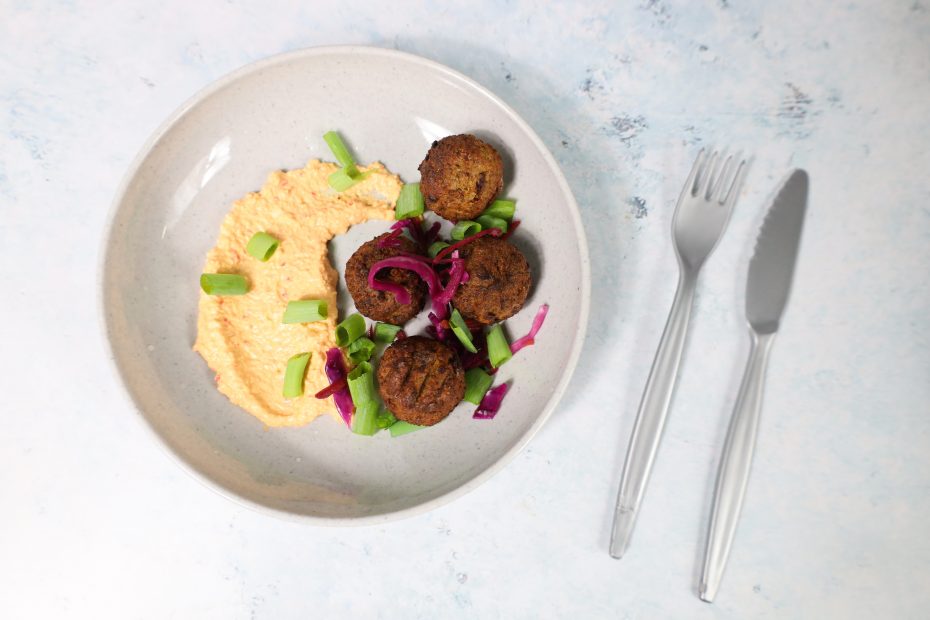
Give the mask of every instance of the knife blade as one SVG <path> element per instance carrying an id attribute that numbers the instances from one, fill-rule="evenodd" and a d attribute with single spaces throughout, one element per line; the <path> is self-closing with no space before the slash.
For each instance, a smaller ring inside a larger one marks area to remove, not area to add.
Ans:
<path id="1" fill-rule="evenodd" d="M 750 262 L 747 283 L 746 308 L 747 319 L 753 330 L 760 334 L 773 333 L 778 330 L 779 322 L 787 302 L 794 271 L 807 202 L 809 179 L 806 171 L 797 169 L 791 172 L 774 199 L 760 230 L 754 254 Z"/>
<path id="2" fill-rule="evenodd" d="M 807 203 L 809 180 L 806 171 L 794 170 L 789 175 L 774 198 L 761 228 L 750 264 L 747 282 L 746 312 L 752 338 L 752 348 L 730 423 L 719 467 L 698 596 L 703 600 L 712 603 L 718 590 L 730 551 L 746 491 L 758 430 L 768 355 L 788 299 L 795 268 Z"/>

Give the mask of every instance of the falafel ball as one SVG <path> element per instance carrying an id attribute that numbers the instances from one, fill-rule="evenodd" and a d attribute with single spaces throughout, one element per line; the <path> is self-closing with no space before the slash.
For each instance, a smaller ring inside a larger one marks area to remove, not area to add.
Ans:
<path id="1" fill-rule="evenodd" d="M 514 315 L 523 307 L 531 286 L 531 276 L 529 266 L 524 256 L 517 248 L 507 241 L 486 235 L 460 248 L 460 256 L 465 262 L 465 270 L 469 275 L 468 281 L 458 287 L 452 301 L 463 316 L 487 325 L 502 321 Z"/>
<path id="2" fill-rule="evenodd" d="M 410 295 L 410 304 L 399 304 L 392 292 L 373 290 L 368 283 L 368 274 L 372 265 L 381 260 L 401 255 L 402 252 L 417 253 L 416 245 L 404 237 L 397 237 L 401 247 L 379 247 L 378 242 L 391 233 L 386 233 L 361 245 L 346 263 L 345 277 L 347 288 L 359 312 L 370 319 L 401 326 L 418 314 L 423 307 L 427 297 L 427 289 L 425 283 L 412 271 L 395 268 L 385 269 L 379 272 L 378 279 L 401 285 Z"/>
<path id="3" fill-rule="evenodd" d="M 481 214 L 501 190 L 503 183 L 503 163 L 500 155 L 493 146 L 469 134 L 461 134 L 444 138 L 434 142 L 419 167 L 421 175 L 420 188 L 426 207 L 444 218 L 453 222 L 472 219 Z"/>
<path id="4" fill-rule="evenodd" d="M 463 398 L 466 388 L 463 367 L 457 355 L 449 346 L 439 341 L 420 336 L 414 336 L 396 341 L 385 350 L 377 370 L 378 388 L 384 403 L 397 419 L 416 425 L 431 426 L 445 419 Z"/>

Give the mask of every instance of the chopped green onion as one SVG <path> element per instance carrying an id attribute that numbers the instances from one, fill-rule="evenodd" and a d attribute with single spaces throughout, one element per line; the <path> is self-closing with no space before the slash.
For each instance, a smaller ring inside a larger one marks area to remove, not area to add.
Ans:
<path id="1" fill-rule="evenodd" d="M 283 396 L 286 398 L 293 398 L 301 396 L 304 391 L 304 380 L 307 366 L 311 356 L 310 352 L 296 354 L 288 360 L 284 379 Z"/>
<path id="2" fill-rule="evenodd" d="M 368 172 L 360 173 L 350 177 L 343 168 L 332 173 L 328 178 L 328 184 L 335 190 L 339 192 L 345 191 L 360 182 L 366 179 L 371 174 Z"/>
<path id="3" fill-rule="evenodd" d="M 465 378 L 466 386 L 464 400 L 479 406 L 481 401 L 493 382 L 493 377 L 480 368 L 474 368 L 469 370 L 465 374 Z"/>
<path id="4" fill-rule="evenodd" d="M 502 325 L 499 323 L 494 325 L 488 333 L 486 338 L 488 351 L 489 359 L 493 367 L 497 368 L 511 358 L 512 354 L 506 336 L 504 335 Z"/>
<path id="5" fill-rule="evenodd" d="M 443 241 L 434 241 L 429 247 L 427 252 L 430 258 L 434 258 L 444 249 L 450 245 Z"/>
<path id="6" fill-rule="evenodd" d="M 377 422 L 379 429 L 385 429 L 390 427 L 397 422 L 397 420 L 393 413 L 386 409 L 382 409 L 378 415 Z"/>
<path id="7" fill-rule="evenodd" d="M 248 292 L 249 288 L 248 282 L 244 276 L 236 274 L 213 274 L 203 273 L 200 278 L 200 285 L 203 291 L 209 295 L 225 296 L 230 295 L 242 295 Z"/>
<path id="8" fill-rule="evenodd" d="M 424 211 L 424 201 L 420 189 L 420 183 L 410 183 L 403 186 L 398 198 L 395 209 L 395 220 L 401 220 L 422 215 Z"/>
<path id="9" fill-rule="evenodd" d="M 341 347 L 347 346 L 364 334 L 366 330 L 365 320 L 360 314 L 356 313 L 351 315 L 338 324 L 335 330 L 335 340 L 337 345 Z"/>
<path id="10" fill-rule="evenodd" d="M 462 240 L 475 234 L 481 231 L 482 228 L 480 224 L 474 221 L 466 220 L 462 220 L 454 225 L 450 235 L 453 240 Z"/>
<path id="11" fill-rule="evenodd" d="M 375 342 L 384 343 L 392 343 L 396 337 L 397 333 L 401 330 L 400 326 L 380 322 L 375 324 L 374 333 L 374 338 Z"/>
<path id="12" fill-rule="evenodd" d="M 263 262 L 267 262 L 275 252 L 279 244 L 279 240 L 273 236 L 265 232 L 257 232 L 252 237 L 247 244 L 246 250 L 249 255 Z"/>
<path id="13" fill-rule="evenodd" d="M 360 337 L 349 345 L 348 352 L 348 356 L 352 362 L 357 364 L 363 362 L 367 362 L 371 357 L 376 345 L 373 341 L 366 337 Z"/>
<path id="14" fill-rule="evenodd" d="M 478 217 L 476 220 L 481 226 L 483 230 L 494 228 L 500 229 L 502 233 L 506 233 L 508 229 L 508 224 L 507 220 L 493 216 L 487 215 L 486 214 Z"/>
<path id="15" fill-rule="evenodd" d="M 283 318 L 283 323 L 287 324 L 316 322 L 326 319 L 328 315 L 328 303 L 324 300 L 297 300 L 288 302 Z"/>
<path id="16" fill-rule="evenodd" d="M 452 313 L 449 320 L 450 326 L 453 332 L 466 350 L 472 353 L 477 353 L 477 350 L 472 341 L 471 333 L 464 319 L 456 308 Z"/>
<path id="17" fill-rule="evenodd" d="M 489 207 L 481 214 L 484 215 L 503 219 L 509 222 L 513 217 L 515 213 L 515 201 L 502 199 L 493 201 Z"/>
<path id="18" fill-rule="evenodd" d="M 337 161 L 342 167 L 346 175 L 350 177 L 356 177 L 358 174 L 358 170 L 355 164 L 355 160 L 349 152 L 346 146 L 337 132 L 333 131 L 324 133 L 323 137 Z"/>
<path id="19" fill-rule="evenodd" d="M 398 421 L 388 428 L 392 437 L 396 437 L 426 428 L 425 426 L 414 425 L 404 421 Z"/>
<path id="20" fill-rule="evenodd" d="M 347 380 L 349 389 L 353 402 L 357 408 L 370 401 L 376 401 L 374 382 L 374 376 L 370 362 L 360 362 L 348 375 Z"/>
<path id="21" fill-rule="evenodd" d="M 351 427 L 352 432 L 357 434 L 371 436 L 380 430 L 378 423 L 378 417 L 380 409 L 380 404 L 376 401 L 369 401 L 357 406 L 352 418 Z"/>

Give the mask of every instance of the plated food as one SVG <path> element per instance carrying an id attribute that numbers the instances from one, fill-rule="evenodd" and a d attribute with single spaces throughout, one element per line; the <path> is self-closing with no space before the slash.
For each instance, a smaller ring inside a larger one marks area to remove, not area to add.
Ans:
<path id="1" fill-rule="evenodd" d="M 534 340 L 549 307 L 541 307 L 531 333 L 510 345 L 500 323 L 522 310 L 533 282 L 527 258 L 507 238 L 517 228 L 514 200 L 496 200 L 504 182 L 502 160 L 496 148 L 472 135 L 453 135 L 434 142 L 419 167 L 422 182 L 405 184 L 378 163 L 360 168 L 337 133 L 330 132 L 324 136 L 339 165 L 314 160 L 301 170 L 273 173 L 262 189 L 236 202 L 223 224 L 217 244 L 208 254 L 202 285 L 196 349 L 216 373 L 216 386 L 229 399 L 270 426 L 301 426 L 329 410 L 358 434 L 370 435 L 387 428 L 394 437 L 443 421 L 463 400 L 477 405 L 472 417 L 488 420 L 496 415 L 509 385 L 492 386 L 497 368 Z M 358 312 L 335 322 L 337 272 L 328 263 L 326 243 L 356 222 L 395 218 L 390 230 L 360 245 L 345 264 L 345 282 Z M 407 335 L 403 327 L 423 311 L 429 301 L 429 325 L 422 335 Z M 448 239 L 441 238 L 442 222 L 423 219 L 427 209 L 453 223 Z"/>

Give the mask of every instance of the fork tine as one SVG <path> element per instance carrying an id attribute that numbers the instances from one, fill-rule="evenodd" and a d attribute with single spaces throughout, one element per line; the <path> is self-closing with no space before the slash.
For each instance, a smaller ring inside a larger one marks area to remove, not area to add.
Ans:
<path id="1" fill-rule="evenodd" d="M 745 173 L 747 166 L 746 160 L 741 158 L 739 163 L 736 167 L 731 181 L 726 185 L 727 189 L 726 193 L 720 197 L 719 201 L 721 205 L 725 205 L 732 206 L 739 194 L 740 189 Z"/>
<path id="2" fill-rule="evenodd" d="M 714 151 L 709 157 L 697 183 L 697 191 L 696 195 L 701 196 L 706 195 L 711 185 L 711 182 L 715 176 L 719 160 L 719 151 Z"/>
<path id="3" fill-rule="evenodd" d="M 727 182 L 732 171 L 731 166 L 735 155 L 730 154 L 726 156 L 724 161 L 712 184 L 708 189 L 706 199 L 710 200 L 719 201 L 723 192 L 727 186 Z"/>
<path id="4" fill-rule="evenodd" d="M 703 147 L 699 152 L 695 159 L 693 166 L 685 183 L 682 195 L 686 193 L 690 195 L 694 195 L 696 191 L 696 181 L 704 165 L 705 155 L 706 151 Z"/>

